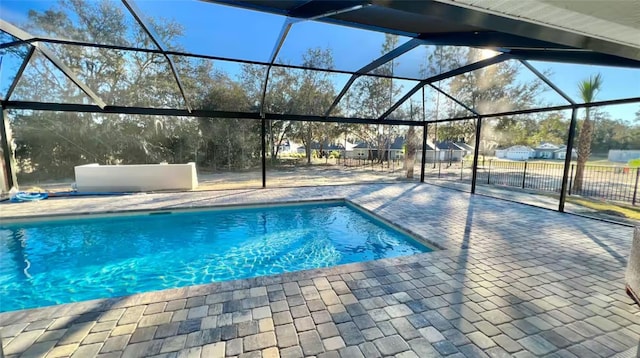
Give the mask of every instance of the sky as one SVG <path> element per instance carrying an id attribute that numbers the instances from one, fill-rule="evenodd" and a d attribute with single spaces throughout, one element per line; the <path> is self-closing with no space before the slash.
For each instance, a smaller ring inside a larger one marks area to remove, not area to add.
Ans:
<path id="1" fill-rule="evenodd" d="M 136 3 L 146 16 L 157 18 L 172 19 L 184 26 L 185 36 L 178 41 L 187 52 L 267 62 L 286 19 L 282 16 L 252 11 L 194 0 L 137 0 Z M 340 70 L 354 71 L 380 56 L 385 37 L 383 33 L 363 30 L 309 21 L 300 21 L 293 25 L 280 52 L 278 61 L 298 65 L 302 64 L 302 55 L 307 48 L 323 47 L 332 49 L 335 67 Z M 577 85 L 579 81 L 601 72 L 604 81 L 603 87 L 596 100 L 604 100 L 640 96 L 640 70 L 634 69 L 538 62 L 531 62 L 540 71 L 551 70 L 550 79 L 562 90 L 574 99 L 579 100 Z M 29 9 L 44 10 L 55 4 L 55 0 L 1 0 L 0 5 L 0 17 L 15 24 L 24 24 Z M 420 47 L 398 58 L 395 73 L 400 76 L 413 77 L 419 75 L 417 62 L 423 55 L 425 48 Z M 640 108 L 640 104 L 612 106 L 605 108 L 616 118 L 631 120 Z M 561 104 L 558 95 L 550 90 L 543 94 L 545 101 L 555 104 Z M 338 89 L 348 79 L 349 75 L 334 75 L 333 79 Z M 524 69 L 522 80 L 533 79 L 533 74 Z M 404 80 L 407 91 L 414 82 Z M 113 2 L 128 13 L 120 1 Z M 398 44 L 405 42 L 410 38 L 400 37 Z M 0 78 L 4 81 L 7 76 L 4 72 Z M 6 87 L 4 82 L 0 88 Z"/>

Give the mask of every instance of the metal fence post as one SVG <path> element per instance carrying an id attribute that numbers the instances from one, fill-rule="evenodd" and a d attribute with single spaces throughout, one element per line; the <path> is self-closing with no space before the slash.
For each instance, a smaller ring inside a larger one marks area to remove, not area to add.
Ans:
<path id="1" fill-rule="evenodd" d="M 462 159 L 461 164 L 461 172 L 460 179 L 462 182 L 463 178 L 463 174 L 464 162 Z"/>
<path id="2" fill-rule="evenodd" d="M 266 146 L 266 120 L 264 116 L 262 116 L 261 121 L 261 155 L 262 177 L 262 188 L 266 188 L 266 155 L 267 151 Z"/>
<path id="3" fill-rule="evenodd" d="M 490 184 L 491 168 L 492 163 L 492 159 L 489 160 L 488 173 L 487 180 L 487 184 Z"/>
<path id="4" fill-rule="evenodd" d="M 522 182 L 522 189 L 526 188 L 525 187 L 526 174 L 527 168 L 527 163 L 529 162 L 525 161 L 524 166 Z"/>
<path id="5" fill-rule="evenodd" d="M 438 179 L 440 178 L 441 166 L 441 162 L 439 159 L 438 164 Z"/>
<path id="6" fill-rule="evenodd" d="M 421 167 L 420 182 L 424 183 L 425 177 L 426 155 L 427 138 L 428 130 L 428 125 L 425 121 L 423 129 L 422 147 L 422 150 Z M 423 105 L 423 122 L 424 120 L 424 103 Z M 423 97 L 423 103 L 424 101 L 424 95 Z M 423 90 L 424 92 L 424 88 L 423 86 Z"/>
<path id="7" fill-rule="evenodd" d="M 636 171 L 636 177 L 634 189 L 634 192 L 632 200 L 632 205 L 636 206 L 637 198 L 638 187 L 640 176 L 640 166 Z"/>

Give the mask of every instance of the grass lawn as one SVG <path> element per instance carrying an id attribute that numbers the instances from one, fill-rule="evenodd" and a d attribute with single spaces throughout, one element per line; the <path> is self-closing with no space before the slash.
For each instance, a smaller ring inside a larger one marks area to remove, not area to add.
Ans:
<path id="1" fill-rule="evenodd" d="M 588 161 L 587 160 L 587 165 L 609 166 L 624 167 L 628 166 L 628 163 L 614 162 L 609 161 L 607 155 L 591 155 Z M 552 159 L 530 159 L 526 162 L 546 163 L 564 165 L 564 160 Z M 487 156 L 484 156 L 485 161 L 492 160 L 513 162 L 514 160 L 505 159 Z M 576 166 L 577 162 L 574 158 L 570 163 Z M 472 160 L 472 157 L 465 157 L 465 161 Z M 480 161 L 482 161 L 482 156 L 480 156 Z M 525 162 L 523 161 L 514 161 L 517 162 Z"/>
<path id="2" fill-rule="evenodd" d="M 640 221 L 640 207 L 635 207 L 626 205 L 609 203 L 601 201 L 597 201 L 580 198 L 572 197 L 567 197 L 567 202 L 582 206 L 605 213 L 607 213 L 615 216 L 624 217 L 634 220 Z"/>

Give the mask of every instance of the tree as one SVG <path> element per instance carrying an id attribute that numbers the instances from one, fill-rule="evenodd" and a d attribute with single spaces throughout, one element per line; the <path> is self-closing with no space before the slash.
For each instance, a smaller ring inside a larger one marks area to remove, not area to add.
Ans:
<path id="1" fill-rule="evenodd" d="M 471 141 L 475 133 L 475 120 L 467 120 L 463 121 L 450 122 L 445 123 L 437 127 L 437 138 L 441 141 Z"/>
<path id="2" fill-rule="evenodd" d="M 320 116 L 328 109 L 335 97 L 335 89 L 330 73 L 325 71 L 303 70 L 276 66 L 271 69 L 268 85 L 266 89 L 264 108 L 265 112 L 270 113 L 311 115 Z M 336 125 L 313 122 L 273 120 L 268 123 L 267 139 L 272 163 L 277 157 L 279 148 L 286 136 L 302 141 L 306 151 L 307 163 L 311 164 L 311 146 L 313 142 L 323 142 L 335 138 Z M 310 48 L 302 55 L 303 65 L 310 68 L 333 68 L 334 64 L 332 52 L 328 49 Z M 260 98 L 262 94 L 262 84 L 264 80 L 264 74 L 260 74 L 255 71 L 248 71 L 243 76 L 245 80 L 245 86 L 250 96 Z"/>
<path id="3" fill-rule="evenodd" d="M 257 121 L 244 119 L 182 118 L 167 116 L 151 116 L 32 111 L 12 111 L 10 118 L 18 147 L 16 153 L 22 178 L 39 180 L 71 178 L 74 165 L 95 162 L 104 164 L 155 163 L 162 161 L 177 162 L 197 160 L 212 167 L 244 168 L 256 163 L 260 150 Z M 149 52 L 125 51 L 91 47 L 47 44 L 50 49 L 89 87 L 109 105 L 173 108 L 184 107 L 184 102 L 165 58 L 161 55 Z M 124 8 L 110 1 L 61 0 L 47 10 L 30 10 L 26 29 L 37 34 L 46 33 L 52 37 L 67 38 L 83 41 L 146 48 L 154 46 L 145 31 L 133 21 Z M 242 82 L 223 69 L 225 62 L 177 56 L 173 58 L 192 106 L 199 109 L 248 111 L 254 109 L 255 102 Z M 45 102 L 90 103 L 90 99 L 83 93 L 46 59 L 37 54 L 28 66 L 15 90 L 13 98 Z M 183 34 L 183 28 L 172 20 L 147 19 L 168 48 L 179 51 L 178 40 Z M 198 154 L 202 149 L 205 155 Z"/>
<path id="4" fill-rule="evenodd" d="M 198 118 L 199 133 L 202 137 L 202 143 L 204 155 L 200 162 L 215 171 L 221 168 L 232 169 L 246 169 L 257 164 L 261 147 L 259 139 L 259 128 L 258 121 L 241 118 Z M 229 74 L 219 69 L 211 68 L 209 73 L 204 74 L 203 78 L 209 78 L 213 80 L 213 84 L 204 90 L 201 100 L 196 103 L 197 107 L 212 110 L 220 110 L 231 109 L 241 111 L 248 111 L 252 106 L 250 98 L 242 84 L 232 79 Z"/>
<path id="5" fill-rule="evenodd" d="M 269 80 L 264 99 L 264 103 L 262 103 L 262 99 L 264 88 L 264 83 L 266 76 L 266 67 L 253 65 L 243 65 L 241 72 L 241 84 L 248 98 L 253 99 L 254 111 L 264 105 L 264 111 L 270 113 L 290 113 L 291 109 L 290 102 L 290 94 L 288 85 L 292 80 L 293 76 L 288 69 L 280 67 L 273 67 L 270 73 Z M 291 121 L 281 120 L 270 120 L 266 122 L 266 135 L 267 155 L 271 158 L 271 162 L 275 163 L 280 146 L 285 138 L 289 133 L 291 125 Z"/>
<path id="6" fill-rule="evenodd" d="M 519 109 L 539 107 L 544 85 L 540 80 L 520 81 L 520 73 L 527 70 L 516 61 L 505 61 L 444 80 L 433 84 L 465 105 L 481 113 L 492 113 Z M 532 134 L 537 129 L 538 119 L 528 116 L 521 117 L 509 116 L 484 121 L 483 136 L 480 141 L 482 150 L 487 151 L 499 145 L 531 144 Z M 487 53 L 476 48 L 448 46 L 436 46 L 432 51 L 426 54 L 424 63 L 421 67 L 421 75 L 426 78 L 485 59 Z M 433 124 L 434 130 L 429 130 L 430 138 L 434 143 L 445 140 L 462 141 L 473 143 L 475 139 L 476 125 L 474 120 Z M 462 106 L 435 91 L 425 99 L 427 103 L 426 120 L 444 119 L 470 115 L 471 113 Z"/>
<path id="7" fill-rule="evenodd" d="M 493 113 L 534 107 L 543 89 L 541 81 L 537 80 L 529 82 L 518 82 L 521 67 L 518 62 L 511 62 L 507 61 L 457 76 L 449 81 L 448 90 L 452 96 L 480 113 Z M 515 116 L 498 118 L 497 129 L 507 129 L 518 125 Z M 475 134 L 474 126 L 468 122 L 465 127 L 463 123 L 455 123 L 454 125 L 463 126 L 460 131 L 467 141 L 472 141 Z"/>
<path id="8" fill-rule="evenodd" d="M 301 75 L 296 77 L 297 81 L 295 88 L 296 93 L 293 97 L 293 113 L 299 114 L 322 115 L 328 109 L 336 95 L 331 77 L 328 72 L 305 70 Z M 301 140 L 305 148 L 307 164 L 311 164 L 312 144 L 317 141 L 320 146 L 319 150 L 323 152 L 323 145 L 332 141 L 340 134 L 340 127 L 334 123 L 306 122 L 297 122 L 292 125 L 292 137 Z M 303 66 L 314 68 L 334 68 L 332 52 L 328 49 L 315 48 L 307 50 L 303 57 Z"/>
<path id="9" fill-rule="evenodd" d="M 414 171 L 416 155 L 418 148 L 421 147 L 420 143 L 420 139 L 417 133 L 415 126 L 410 126 L 406 133 L 405 142 L 405 160 L 404 165 L 405 171 L 405 175 L 407 179 L 412 179 L 414 176 Z M 413 118 L 419 118 L 423 115 L 420 113 L 421 107 L 415 107 L 415 109 L 410 101 L 409 118 L 412 120 L 416 120 Z"/>
<path id="10" fill-rule="evenodd" d="M 565 143 L 567 134 L 567 129 L 570 123 L 559 113 L 551 113 L 544 118 L 538 121 L 535 124 L 534 130 L 526 134 L 526 137 L 529 138 L 528 145 L 536 146 L 544 142 L 552 143 L 556 144 L 561 143 Z"/>
<path id="11" fill-rule="evenodd" d="M 435 84 L 441 89 L 465 105 L 481 113 L 489 113 L 504 112 L 512 110 L 536 107 L 539 103 L 545 85 L 538 79 L 525 82 L 519 81 L 519 77 L 524 67 L 516 61 L 505 61 L 456 76 Z M 438 46 L 432 53 L 427 56 L 428 64 L 424 66 L 423 74 L 432 75 L 479 61 L 486 57 L 486 53 L 479 49 L 448 46 Z M 469 143 L 473 142 L 475 135 L 475 121 L 460 121 L 437 125 L 438 130 L 432 132 L 441 140 L 458 140 L 462 139 Z M 437 93 L 432 99 L 434 103 L 429 107 L 435 109 L 426 115 L 431 118 L 443 119 L 469 115 L 470 113 L 461 106 Z M 519 126 L 515 116 L 499 118 L 496 124 L 496 130 L 504 130 Z"/>
<path id="12" fill-rule="evenodd" d="M 591 108 L 587 107 L 585 110 L 585 117 L 582 123 L 578 140 L 577 161 L 576 171 L 573 184 L 573 188 L 578 192 L 582 190 L 585 166 L 591 153 L 591 144 L 593 137 L 593 124 L 590 116 L 591 112 Z M 590 103 L 594 100 L 602 85 L 602 79 L 601 74 L 596 74 L 598 75 L 592 76 L 588 79 L 581 81 L 578 85 L 580 95 L 584 103 Z"/>
<path id="13" fill-rule="evenodd" d="M 374 76 L 362 76 L 354 83 L 349 100 L 354 108 L 354 115 L 363 118 L 380 118 L 393 104 L 397 97 L 402 91 L 402 86 L 396 86 L 391 78 Z M 376 160 L 380 163 L 387 159 L 388 148 L 392 143 L 393 130 L 392 126 L 385 126 L 377 124 L 370 125 L 358 125 L 353 127 L 354 134 L 363 141 L 367 143 L 370 150 L 369 157 Z M 395 35 L 386 34 L 380 53 L 385 54 L 394 49 L 397 45 L 399 41 L 399 37 Z M 393 76 L 396 60 L 392 60 L 375 69 L 372 73 L 380 75 Z M 374 154 L 371 148 L 377 148 Z"/>

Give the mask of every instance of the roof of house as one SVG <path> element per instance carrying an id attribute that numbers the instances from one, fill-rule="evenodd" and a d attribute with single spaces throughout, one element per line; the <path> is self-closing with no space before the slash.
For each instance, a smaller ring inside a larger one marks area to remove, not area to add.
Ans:
<path id="1" fill-rule="evenodd" d="M 566 152 L 567 147 L 566 145 L 562 145 L 562 146 L 553 152 L 555 153 L 562 152 Z M 572 148 L 572 153 L 576 153 L 577 152 L 575 148 Z"/>
<path id="2" fill-rule="evenodd" d="M 461 148 L 455 143 L 451 141 L 443 141 L 445 142 L 440 142 L 436 143 L 436 147 L 441 150 L 461 150 L 464 148 Z"/>
<path id="3" fill-rule="evenodd" d="M 473 151 L 474 148 L 468 144 L 463 142 L 455 142 L 456 146 L 460 147 L 461 149 L 469 151 Z"/>
<path id="4" fill-rule="evenodd" d="M 398 137 L 396 137 L 389 147 L 389 149 L 396 150 L 402 150 L 404 147 L 405 138 L 402 136 Z M 363 142 L 361 142 L 356 144 L 354 148 L 359 149 L 369 149 L 370 147 L 369 143 Z M 372 149 L 377 149 L 374 145 Z M 386 149 L 387 147 L 385 144 L 384 148 Z"/>
<path id="5" fill-rule="evenodd" d="M 452 150 L 473 150 L 473 148 L 463 143 L 461 143 L 465 145 L 471 149 L 461 148 L 459 143 L 454 143 L 450 141 L 446 141 L 448 142 L 443 142 L 436 145 L 439 150 L 449 150 L 450 145 Z M 389 148 L 393 150 L 403 150 L 404 146 L 405 138 L 403 137 L 397 137 L 393 142 Z M 356 145 L 353 149 L 369 149 L 369 144 L 362 142 Z M 424 150 L 435 150 L 431 145 L 427 144 Z M 444 147 L 440 146 L 441 143 Z"/>
<path id="6" fill-rule="evenodd" d="M 403 137 L 396 137 L 396 138 L 393 142 L 390 147 L 390 149 L 398 150 L 402 150 L 404 148 L 405 138 Z"/>
<path id="7" fill-rule="evenodd" d="M 311 149 L 321 150 L 319 149 L 326 150 L 344 150 L 344 146 L 341 144 L 336 144 L 325 142 L 321 143 L 317 142 L 312 142 L 311 147 L 310 145 Z"/>
<path id="8" fill-rule="evenodd" d="M 530 151 L 528 152 L 534 151 L 533 149 L 527 146 L 520 145 L 517 145 L 502 149 L 497 149 L 499 150 L 515 152 L 516 151 L 520 152 L 523 151 Z"/>
<path id="9" fill-rule="evenodd" d="M 538 146 L 534 149 L 538 151 L 551 150 L 556 150 L 560 148 L 560 146 L 550 143 L 544 142 Z"/>

